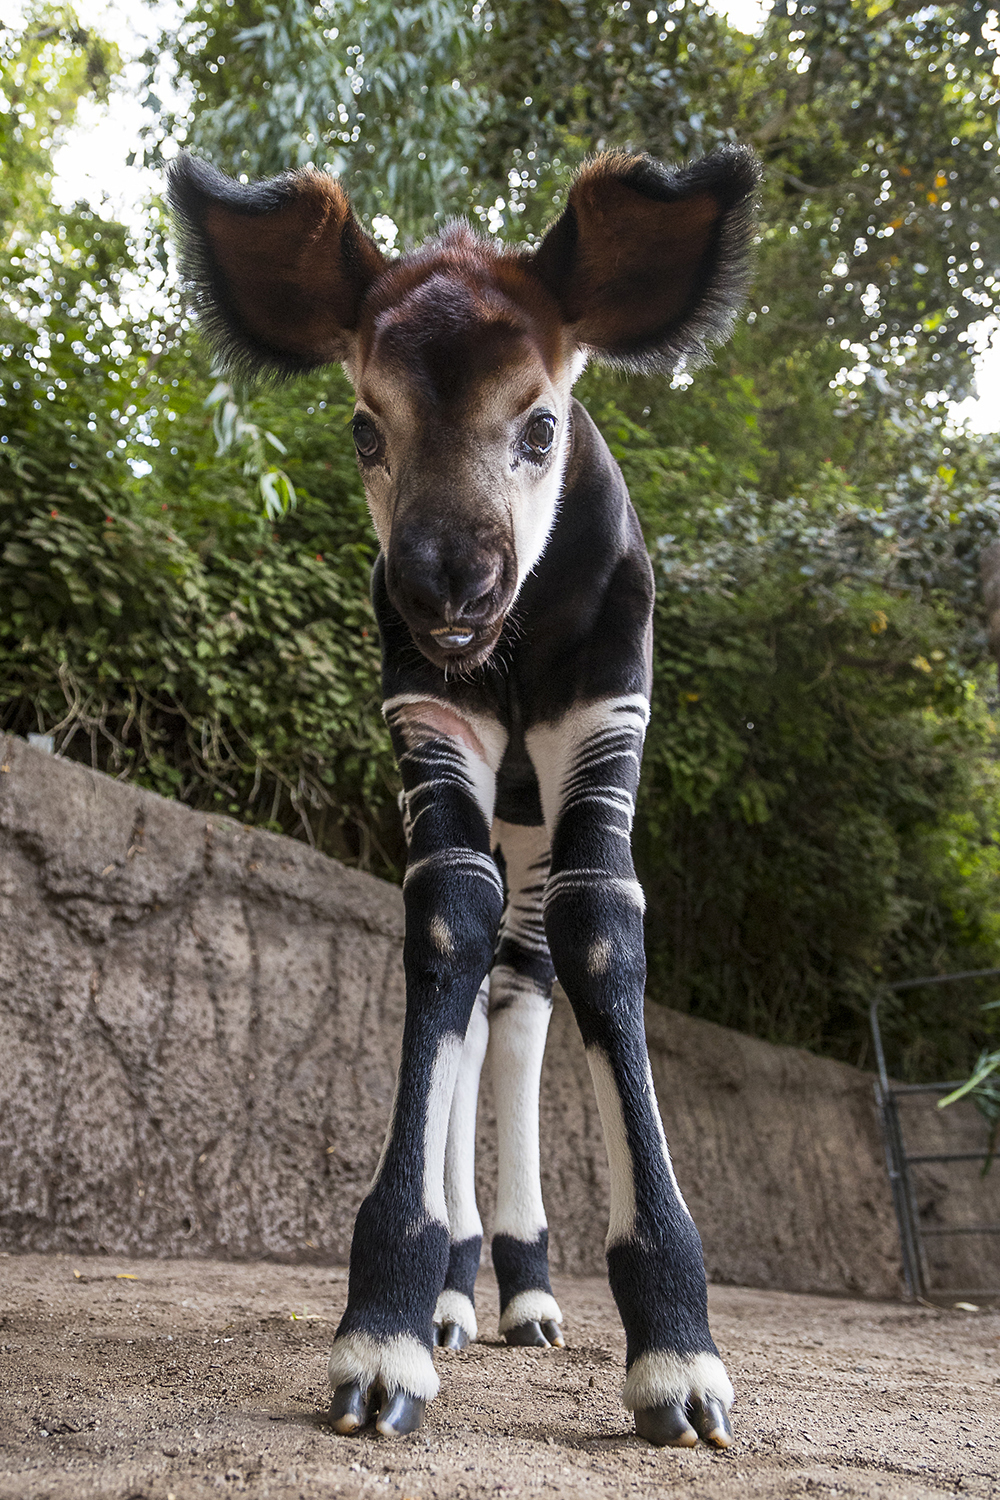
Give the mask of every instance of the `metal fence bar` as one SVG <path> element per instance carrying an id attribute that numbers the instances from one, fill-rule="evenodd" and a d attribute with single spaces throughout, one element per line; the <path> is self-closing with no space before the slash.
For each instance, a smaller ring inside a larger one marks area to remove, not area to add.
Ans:
<path id="1" fill-rule="evenodd" d="M 916 1297 L 923 1296 L 923 1282 L 920 1251 L 914 1232 L 907 1181 L 905 1163 L 902 1159 L 902 1146 L 897 1109 L 891 1092 L 883 1091 L 878 1081 L 875 1088 L 879 1119 L 881 1124 L 890 1188 L 899 1231 L 904 1278 L 909 1296 Z"/>
<path id="2" fill-rule="evenodd" d="M 931 1288 L 924 1245 L 924 1236 L 940 1237 L 951 1235 L 1000 1233 L 1000 1225 L 921 1226 L 910 1166 L 933 1162 L 990 1160 L 992 1152 L 908 1154 L 897 1105 L 898 1095 L 948 1093 L 959 1087 L 959 1083 L 898 1085 L 890 1082 L 886 1067 L 878 1014 L 881 996 L 876 996 L 870 1003 L 870 1022 L 878 1072 L 875 1090 L 891 1192 L 898 1226 L 904 1277 L 909 1294 L 919 1299 L 944 1296 L 962 1298 L 998 1296 L 1000 1288 Z M 884 987 L 894 992 L 922 986 L 960 980 L 1000 977 L 1000 969 L 988 969 L 900 982 Z"/>

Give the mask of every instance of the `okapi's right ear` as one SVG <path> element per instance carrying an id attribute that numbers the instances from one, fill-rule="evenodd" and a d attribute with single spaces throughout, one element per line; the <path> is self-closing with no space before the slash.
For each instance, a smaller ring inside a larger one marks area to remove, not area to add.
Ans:
<path id="1" fill-rule="evenodd" d="M 670 171 L 646 155 L 605 154 L 583 169 L 572 186 L 565 211 L 547 234 L 528 264 L 559 304 L 564 320 L 579 347 L 608 362 L 630 370 L 670 370 L 683 358 L 693 365 L 706 357 L 706 344 L 726 338 L 747 288 L 755 192 L 760 174 L 757 160 L 748 148 L 723 147 L 684 170 Z"/>
<path id="2" fill-rule="evenodd" d="M 182 270 L 191 287 L 204 328 L 228 367 L 249 374 L 264 370 L 289 375 L 349 357 L 362 300 L 386 265 L 381 252 L 356 222 L 345 192 L 335 180 L 316 170 L 296 171 L 251 186 L 235 182 L 204 161 L 185 154 L 169 166 L 169 200 L 182 234 Z"/>

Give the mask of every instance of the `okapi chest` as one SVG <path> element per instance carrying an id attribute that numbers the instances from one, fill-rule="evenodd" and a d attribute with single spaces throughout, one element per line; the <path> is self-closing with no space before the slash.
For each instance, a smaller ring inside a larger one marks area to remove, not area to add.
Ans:
<path id="1" fill-rule="evenodd" d="M 704 357 L 707 342 L 725 336 L 744 290 L 757 167 L 749 151 L 730 147 L 674 173 L 643 156 L 604 155 L 580 172 L 563 213 L 535 249 L 502 249 L 458 222 L 414 252 L 389 262 L 360 227 L 338 182 L 314 170 L 242 186 L 190 156 L 172 166 L 169 191 L 184 237 L 185 269 L 207 332 L 231 367 L 288 375 L 339 360 L 356 390 L 353 440 L 381 550 L 372 584 L 382 643 L 384 708 L 401 774 L 408 859 L 404 884 L 406 1013 L 400 1070 L 383 1153 L 354 1227 L 348 1303 L 330 1355 L 331 1425 L 344 1434 L 372 1423 L 386 1437 L 415 1430 L 439 1385 L 433 1346 L 460 1347 L 478 1335 L 473 1297 L 483 1235 L 474 1190 L 475 1115 L 481 1067 L 489 1044 L 497 1101 L 499 1156 L 493 1262 L 500 1288 L 500 1329 L 509 1344 L 563 1345 L 562 1314 L 551 1293 L 539 1168 L 538 1089 L 555 974 L 575 1009 L 595 1088 L 612 1173 L 607 1267 L 628 1340 L 624 1398 L 640 1435 L 658 1444 L 730 1443 L 732 1388 L 709 1331 L 701 1243 L 674 1177 L 656 1102 L 643 1033 L 643 897 L 632 867 L 630 836 L 650 690 L 653 583 L 648 556 L 621 476 L 597 430 L 570 392 L 588 357 L 629 369 L 664 370 Z"/>

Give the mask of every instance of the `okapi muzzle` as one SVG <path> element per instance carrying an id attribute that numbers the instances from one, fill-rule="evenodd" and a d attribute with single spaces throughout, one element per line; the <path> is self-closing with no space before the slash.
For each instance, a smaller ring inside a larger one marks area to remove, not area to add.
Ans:
<path id="1" fill-rule="evenodd" d="M 702 1245 L 673 1173 L 643 1034 L 643 896 L 629 845 L 651 686 L 652 567 L 621 474 L 571 385 L 589 357 L 641 372 L 695 365 L 729 329 L 745 288 L 757 166 L 750 152 L 730 147 L 676 172 L 644 156 L 602 155 L 576 177 L 563 212 L 537 246 L 512 250 L 457 223 L 401 259 L 388 261 L 358 223 L 340 184 L 313 169 L 246 186 L 187 156 L 171 167 L 171 198 L 184 237 L 184 269 L 206 330 L 230 368 L 285 376 L 341 361 L 356 391 L 352 438 L 380 548 L 371 588 L 381 637 L 383 706 L 399 768 L 408 856 L 404 883 L 406 1014 L 396 1094 L 381 1156 L 354 1228 L 347 1305 L 330 1353 L 331 1427 L 344 1434 L 372 1424 L 384 1437 L 414 1431 L 440 1384 L 433 1357 L 477 1338 L 475 1287 L 484 1233 L 476 1201 L 474 1149 L 480 1071 L 489 1055 L 497 1117 L 497 1190 L 491 1253 L 500 1293 L 499 1333 L 510 1345 L 563 1346 L 562 1314 L 550 1287 L 539 1155 L 539 1085 L 555 976 L 559 977 L 580 1028 L 611 1166 L 608 1275 L 626 1332 L 625 1401 L 639 1435 L 656 1445 L 730 1444 L 733 1391 L 709 1328 Z"/>
<path id="2" fill-rule="evenodd" d="M 408 517 L 394 525 L 386 555 L 386 583 L 388 594 L 421 651 L 434 665 L 467 670 L 484 662 L 495 647 L 517 589 L 517 566 L 512 539 L 498 528 L 484 529 L 480 523 L 463 526 L 455 532 L 432 503 L 416 504 Z"/>

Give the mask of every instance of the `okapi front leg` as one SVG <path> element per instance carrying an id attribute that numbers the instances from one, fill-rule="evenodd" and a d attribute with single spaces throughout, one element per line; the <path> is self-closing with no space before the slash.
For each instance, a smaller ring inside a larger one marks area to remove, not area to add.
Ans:
<path id="1" fill-rule="evenodd" d="M 545 898 L 545 926 L 556 970 L 574 1008 L 593 1078 L 610 1165 L 611 1199 L 607 1254 L 610 1282 L 628 1338 L 623 1403 L 634 1411 L 637 1433 L 657 1445 L 690 1446 L 700 1437 L 722 1448 L 732 1440 L 728 1416 L 734 1393 L 709 1330 L 701 1241 L 675 1180 L 655 1098 L 644 1033 L 643 897 L 631 861 L 630 832 L 647 709 L 644 697 L 637 695 L 575 709 L 557 724 L 531 730 L 527 743 L 538 773 L 546 819 L 552 832 L 552 865 Z"/>
<path id="2" fill-rule="evenodd" d="M 439 1383 L 433 1364 L 433 1314 L 446 1279 L 451 1245 L 444 1182 L 445 1147 L 455 1084 L 473 1005 L 491 960 L 502 907 L 502 883 L 488 844 L 497 756 L 490 756 L 470 726 L 442 702 L 406 699 L 387 702 L 386 709 L 404 785 L 404 815 L 409 845 L 404 892 L 406 923 L 404 951 L 407 997 L 400 1069 L 388 1133 L 374 1180 L 358 1214 L 351 1249 L 348 1301 L 330 1357 L 331 1422 L 342 1433 L 352 1432 L 373 1418 L 382 1435 L 399 1435 L 419 1427 L 426 1402 L 436 1395 Z"/>
<path id="3" fill-rule="evenodd" d="M 490 1060 L 497 1119 L 498 1161 L 497 1204 L 491 1252 L 500 1292 L 500 1331 L 509 1345 L 562 1346 L 561 1313 L 551 1291 L 548 1268 L 548 1232 L 541 1192 L 539 1152 L 539 1092 L 542 1063 L 550 1015 L 554 972 L 544 931 L 542 905 L 549 864 L 548 836 L 544 828 L 496 822 L 492 833 L 506 868 L 507 900 L 490 987 Z"/>

